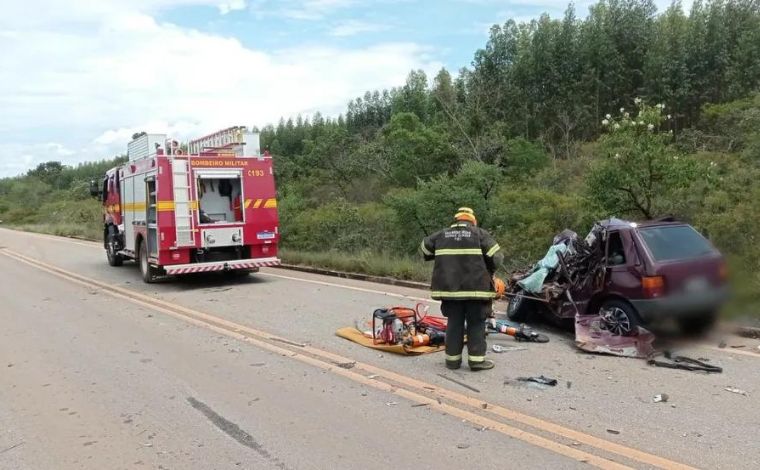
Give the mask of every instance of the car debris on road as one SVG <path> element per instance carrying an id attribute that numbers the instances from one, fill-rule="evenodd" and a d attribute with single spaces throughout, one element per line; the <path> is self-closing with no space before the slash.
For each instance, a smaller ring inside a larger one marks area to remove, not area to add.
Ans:
<path id="1" fill-rule="evenodd" d="M 716 366 L 697 359 L 690 358 L 685 356 L 675 355 L 669 351 L 662 351 L 650 354 L 647 358 L 647 364 L 655 366 L 676 369 L 681 369 L 691 371 L 700 371 L 708 373 L 723 373 L 722 367 Z M 656 359 L 663 356 L 665 360 Z"/>
<path id="2" fill-rule="evenodd" d="M 653 397 L 653 402 L 655 403 L 666 402 L 669 400 L 669 396 L 666 394 L 658 394 Z"/>
<path id="3" fill-rule="evenodd" d="M 749 396 L 747 392 L 741 389 L 732 386 L 728 386 L 724 388 L 726 389 L 725 390 L 729 392 L 745 396 Z"/>
<path id="4" fill-rule="evenodd" d="M 532 382 L 544 385 L 552 386 L 556 386 L 558 382 L 557 379 L 549 378 L 542 375 L 535 377 L 517 377 L 516 380 L 522 382 Z"/>
<path id="5" fill-rule="evenodd" d="M 515 351 L 521 351 L 529 349 L 524 347 L 510 346 L 502 346 L 497 344 L 493 344 L 491 350 L 496 353 L 501 353 Z"/>

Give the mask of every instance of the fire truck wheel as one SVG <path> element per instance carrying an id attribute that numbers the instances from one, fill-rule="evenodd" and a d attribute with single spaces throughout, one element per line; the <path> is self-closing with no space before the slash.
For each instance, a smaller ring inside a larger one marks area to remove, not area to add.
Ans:
<path id="1" fill-rule="evenodd" d="M 139 250 L 139 259 L 140 269 L 144 282 L 149 283 L 155 282 L 157 276 L 155 268 L 150 265 L 148 258 L 147 248 L 145 243 L 141 243 Z"/>
<path id="2" fill-rule="evenodd" d="M 115 267 L 122 266 L 124 260 L 123 256 L 116 252 L 116 247 L 118 246 L 118 242 L 116 238 L 115 230 L 113 227 L 109 227 L 108 235 L 106 242 L 106 252 L 109 265 Z"/>

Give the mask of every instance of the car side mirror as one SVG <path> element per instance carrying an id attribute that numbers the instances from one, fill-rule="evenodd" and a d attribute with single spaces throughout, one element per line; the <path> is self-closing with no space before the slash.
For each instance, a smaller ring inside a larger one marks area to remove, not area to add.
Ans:
<path id="1" fill-rule="evenodd" d="M 96 198 L 100 197 L 101 193 L 101 191 L 98 182 L 95 180 L 91 180 L 89 189 L 91 197 Z"/>

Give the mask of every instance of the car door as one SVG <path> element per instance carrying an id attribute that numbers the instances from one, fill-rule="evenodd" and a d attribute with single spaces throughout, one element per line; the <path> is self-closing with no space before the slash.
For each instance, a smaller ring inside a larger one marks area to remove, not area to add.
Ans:
<path id="1" fill-rule="evenodd" d="M 604 295 L 615 295 L 625 298 L 635 297 L 641 293 L 641 278 L 636 266 L 641 264 L 633 243 L 630 230 L 617 230 L 608 232 L 605 251 L 605 277 L 602 291 Z"/>

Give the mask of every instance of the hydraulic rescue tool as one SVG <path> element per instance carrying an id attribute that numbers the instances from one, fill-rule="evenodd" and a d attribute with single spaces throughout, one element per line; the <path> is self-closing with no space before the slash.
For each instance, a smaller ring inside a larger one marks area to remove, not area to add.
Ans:
<path id="1" fill-rule="evenodd" d="M 515 323 L 505 320 L 498 320 L 494 318 L 489 318 L 486 322 L 486 331 L 489 332 L 506 334 L 513 337 L 518 341 L 542 343 L 546 343 L 549 342 L 549 337 L 543 334 L 538 333 L 525 325 Z"/>

